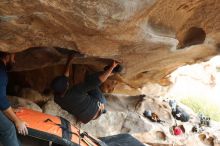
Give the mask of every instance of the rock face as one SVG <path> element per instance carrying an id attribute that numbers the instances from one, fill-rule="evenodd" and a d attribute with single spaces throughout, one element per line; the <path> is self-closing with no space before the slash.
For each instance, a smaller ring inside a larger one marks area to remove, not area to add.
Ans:
<path id="1" fill-rule="evenodd" d="M 141 117 L 134 113 L 130 112 L 126 113 L 124 112 L 113 112 L 109 111 L 109 112 L 104 115 L 103 115 L 98 119 L 94 121 L 92 121 L 85 125 L 82 125 L 82 129 L 91 133 L 99 137 L 104 137 L 109 135 L 113 135 L 123 133 L 142 133 L 150 131 L 152 129 L 152 125 L 148 122 L 146 122 L 144 118 Z"/>
<path id="2" fill-rule="evenodd" d="M 128 133 L 135 137 L 142 142 L 151 146 L 171 146 L 174 144 L 180 146 L 188 145 L 191 146 L 219 146 L 220 142 L 219 141 L 220 128 L 219 123 L 213 124 L 212 128 L 207 128 L 201 133 L 191 133 L 192 126 L 198 123 L 196 116 L 191 110 L 179 104 L 185 111 L 190 114 L 191 118 L 188 123 L 184 123 L 177 121 L 177 125 L 183 125 L 186 132 L 180 136 L 176 136 L 172 134 L 171 127 L 176 124 L 170 112 L 171 110 L 167 102 L 158 97 L 142 96 L 135 96 L 115 95 L 107 94 L 106 97 L 108 101 L 107 109 L 107 113 L 102 115 L 97 120 L 91 121 L 87 124 L 81 124 L 80 128 L 90 133 L 95 136 L 100 137 L 105 137 L 110 135 L 114 135 L 124 133 Z M 62 109 L 55 103 L 51 100 L 42 108 L 44 112 L 54 115 L 63 117 L 71 121 L 74 125 L 76 122 L 75 118 Z M 162 124 L 152 122 L 143 116 L 143 110 L 150 110 L 157 113 L 161 120 L 166 122 Z"/>
<path id="3" fill-rule="evenodd" d="M 25 99 L 17 97 L 8 97 L 13 107 L 23 106 L 29 108 L 49 114 L 56 116 L 60 116 L 65 118 L 73 124 L 81 127 L 81 129 L 86 131 L 97 137 L 104 137 L 123 133 L 127 133 L 133 136 L 142 142 L 149 145 L 154 146 L 168 146 L 174 144 L 180 146 L 186 145 L 195 146 L 219 146 L 220 142 L 219 138 L 220 134 L 219 130 L 220 128 L 220 124 L 212 121 L 212 128 L 206 127 L 202 133 L 192 133 L 191 130 L 193 125 L 198 124 L 198 119 L 194 113 L 189 109 L 178 103 L 191 117 L 188 123 L 184 123 L 177 121 L 177 125 L 184 125 L 185 133 L 179 136 L 175 136 L 172 134 L 171 127 L 176 123 L 171 115 L 171 109 L 166 101 L 159 97 L 155 96 L 154 97 L 150 96 L 142 95 L 134 96 L 111 94 L 105 94 L 108 101 L 107 108 L 107 113 L 102 115 L 97 120 L 91 121 L 87 124 L 83 124 L 79 125 L 76 121 L 75 117 L 64 110 L 51 99 L 41 108 L 37 105 L 29 100 L 31 99 L 27 97 Z M 146 110 L 150 110 L 158 115 L 161 120 L 165 121 L 165 123 L 155 123 L 144 117 L 142 113 Z M 23 141 L 31 144 L 38 143 L 37 141 L 32 142 L 25 140 Z"/>
<path id="4" fill-rule="evenodd" d="M 151 122 L 147 119 L 143 117 L 144 110 L 151 110 L 155 112 L 159 115 L 161 119 L 172 125 L 174 122 L 169 111 L 170 109 L 167 103 L 159 102 L 159 99 L 155 100 L 151 97 L 146 97 L 142 95 L 137 96 L 133 96 L 117 95 L 105 94 L 108 101 L 107 108 L 107 113 L 102 115 L 98 120 L 91 121 L 87 124 L 81 124 L 81 128 L 86 131 L 98 137 L 102 137 L 124 133 L 136 134 L 137 133 L 147 133 L 155 128 Z M 61 116 L 69 120 L 71 123 L 76 124 L 75 117 L 70 114 L 64 110 L 52 100 L 49 100 L 42 108 L 43 112 L 57 116 Z"/>
<path id="5" fill-rule="evenodd" d="M 29 88 L 25 88 L 20 91 L 20 96 L 24 98 L 33 102 L 38 103 L 43 102 L 43 103 L 49 100 L 50 100 L 51 97 L 47 96 L 44 96 L 38 92 L 32 89 Z"/>
<path id="6" fill-rule="evenodd" d="M 129 0 L 125 1 L 121 0 L 95 0 L 78 1 L 70 0 L 59 0 L 55 1 L 45 0 L 36 0 L 16 1 L 2 0 L 0 4 L 0 50 L 11 52 L 18 52 L 29 49 L 30 50 L 20 54 L 17 58 L 18 62 L 14 70 L 26 70 L 48 66 L 56 64 L 63 63 L 64 55 L 55 49 L 56 47 L 61 48 L 66 48 L 71 50 L 75 50 L 88 55 L 85 59 L 74 60 L 76 64 L 89 64 L 101 66 L 106 63 L 104 59 L 113 59 L 122 61 L 126 69 L 122 76 L 125 83 L 133 87 L 139 87 L 144 83 L 151 81 L 166 85 L 170 83 L 166 81 L 166 76 L 179 66 L 189 63 L 193 63 L 218 53 L 220 37 L 218 32 L 220 31 L 219 18 L 220 3 L 215 0 L 197 0 L 193 1 L 183 0 L 182 1 L 176 0 Z"/>
<path id="7" fill-rule="evenodd" d="M 152 127 L 152 125 L 148 122 L 147 124 L 145 119 L 137 114 L 139 113 L 133 113 L 132 111 L 128 110 L 118 111 L 118 110 L 111 107 L 107 107 L 109 111 L 105 114 L 102 115 L 99 119 L 92 121 L 87 124 L 81 124 L 81 128 L 86 131 L 96 136 L 101 137 L 105 136 L 118 134 L 123 133 L 128 133 L 145 132 L 149 131 Z M 64 110 L 52 100 L 49 100 L 42 108 L 43 112 L 49 114 L 56 116 L 60 116 L 65 118 L 71 122 L 72 124 L 76 124 L 78 125 L 80 123 L 76 123 L 76 121 L 75 117 Z"/>
<path id="8" fill-rule="evenodd" d="M 23 107 L 31 109 L 42 112 L 42 110 L 38 105 L 33 102 L 29 100 L 25 100 L 25 99 L 19 97 L 9 96 L 8 98 L 12 107 L 16 108 L 21 107 Z"/>
<path id="9" fill-rule="evenodd" d="M 74 116 L 70 114 L 66 111 L 61 108 L 60 106 L 55 103 L 53 99 L 49 101 L 42 107 L 43 112 L 51 115 L 63 117 L 64 118 L 71 122 L 72 124 L 76 124 L 76 120 Z"/>
<path id="10" fill-rule="evenodd" d="M 54 76 L 60 73 L 62 69 L 58 70 L 52 70 L 53 66 L 57 66 L 64 63 L 69 50 L 74 50 L 87 55 L 85 58 L 75 58 L 73 62 L 78 65 L 85 65 L 95 71 L 99 71 L 113 59 L 121 62 L 125 68 L 123 72 L 118 76 L 114 76 L 104 87 L 107 93 L 114 90 L 113 86 L 124 89 L 127 88 L 126 92 L 131 93 L 129 89 L 137 89 L 147 82 L 154 82 L 163 85 L 169 85 L 168 75 L 178 67 L 187 64 L 191 64 L 206 59 L 219 53 L 220 41 L 220 17 L 219 13 L 220 9 L 220 3 L 216 0 L 145 0 L 58 0 L 54 1 L 48 0 L 15 0 L 0 0 L 0 50 L 10 52 L 19 52 L 16 59 L 17 61 L 14 71 L 31 71 L 27 73 L 23 79 L 30 79 L 25 86 L 30 89 L 37 84 L 38 91 L 43 92 L 49 85 Z M 200 139 L 196 136 L 189 140 L 184 139 L 185 144 L 181 142 L 183 137 L 177 138 L 170 136 L 169 129 L 157 124 L 153 124 L 141 116 L 145 109 L 149 109 L 158 113 L 158 115 L 170 125 L 173 125 L 173 119 L 168 111 L 170 110 L 167 104 L 156 98 L 144 97 L 136 97 L 120 96 L 116 97 L 113 95 L 109 97 L 108 113 L 104 115 L 96 121 L 92 121 L 89 125 L 83 125 L 82 128 L 92 132 L 98 136 L 114 134 L 125 132 L 133 134 L 144 142 L 150 145 L 160 145 L 159 143 L 166 145 L 176 144 L 183 145 L 192 145 L 194 140 L 205 145 L 218 145 L 217 138 L 213 139 L 201 135 Z M 66 112 L 61 110 L 51 99 L 43 106 L 43 111 L 55 115 L 64 116 L 73 123 L 75 122 L 73 117 Z M 39 69 L 37 74 L 32 74 L 32 69 Z M 116 79 L 121 86 L 117 86 Z M 25 100 L 24 105 L 28 105 Z M 138 136 L 137 131 L 141 131 Z M 43 75 L 42 79 L 39 74 Z M 18 72 L 13 72 L 17 75 Z"/>

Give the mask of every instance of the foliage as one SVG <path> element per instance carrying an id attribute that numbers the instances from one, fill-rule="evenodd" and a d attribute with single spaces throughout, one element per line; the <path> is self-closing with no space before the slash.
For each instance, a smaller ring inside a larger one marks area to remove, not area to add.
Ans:
<path id="1" fill-rule="evenodd" d="M 188 97 L 186 98 L 181 99 L 181 102 L 191 108 L 194 112 L 198 113 L 202 113 L 207 116 L 209 116 L 212 120 L 219 121 L 220 121 L 220 104 L 218 103 L 213 102 L 215 101 L 209 100 L 207 98 L 189 97 Z"/>

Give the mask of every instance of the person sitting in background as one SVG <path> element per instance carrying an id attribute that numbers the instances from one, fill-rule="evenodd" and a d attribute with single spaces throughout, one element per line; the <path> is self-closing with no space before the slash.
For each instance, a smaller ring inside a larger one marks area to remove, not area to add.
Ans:
<path id="1" fill-rule="evenodd" d="M 15 114 L 11 107 L 9 102 L 7 98 L 6 91 L 8 80 L 7 71 L 11 69 L 12 65 L 15 63 L 15 54 L 11 54 L 4 52 L 0 52 L 0 111 L 0 142 L 5 146 L 19 146 L 19 143 L 17 138 L 16 131 L 14 125 L 15 124 L 19 134 L 26 135 L 28 134 L 28 131 L 25 122 L 20 120 Z"/>
<path id="2" fill-rule="evenodd" d="M 105 106 L 106 100 L 102 94 L 101 90 L 99 88 L 100 85 L 107 80 L 107 78 L 113 74 L 113 72 L 117 72 L 116 69 L 117 69 L 119 64 L 115 61 L 102 72 L 95 73 L 87 76 L 84 82 L 75 85 L 71 87 L 70 87 L 69 83 L 69 79 L 71 62 L 74 56 L 75 55 L 71 55 L 68 59 L 66 64 L 66 68 L 64 74 L 55 78 L 52 82 L 51 86 L 54 94 L 54 101 L 59 105 L 65 110 L 72 114 L 76 117 L 78 121 L 80 121 L 85 124 L 89 122 L 91 120 L 97 119 L 105 110 Z"/>

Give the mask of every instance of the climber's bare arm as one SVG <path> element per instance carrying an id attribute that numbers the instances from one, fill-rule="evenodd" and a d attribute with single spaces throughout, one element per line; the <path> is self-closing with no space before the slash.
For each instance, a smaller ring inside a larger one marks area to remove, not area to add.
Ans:
<path id="1" fill-rule="evenodd" d="M 104 73 L 99 76 L 99 78 L 102 83 L 106 81 L 109 76 L 111 75 L 113 70 L 118 64 L 116 61 L 113 61 L 112 65 L 108 68 L 110 69 L 107 69 Z"/>
<path id="2" fill-rule="evenodd" d="M 70 55 L 67 60 L 64 73 L 65 76 L 68 77 L 70 76 L 70 70 L 72 63 L 72 61 L 74 57 L 73 55 Z"/>

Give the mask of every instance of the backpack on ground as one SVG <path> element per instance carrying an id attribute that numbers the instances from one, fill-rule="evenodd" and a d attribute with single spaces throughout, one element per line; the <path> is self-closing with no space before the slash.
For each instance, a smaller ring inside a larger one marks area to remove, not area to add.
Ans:
<path id="1" fill-rule="evenodd" d="M 146 111 L 142 114 L 151 121 L 153 122 L 164 123 L 165 121 L 160 120 L 159 116 L 155 113 L 153 113 L 150 111 Z"/>
<path id="2" fill-rule="evenodd" d="M 182 108 L 177 105 L 176 108 L 177 109 L 172 109 L 172 114 L 174 118 L 183 122 L 188 122 L 190 118 L 189 114 L 185 112 Z"/>

